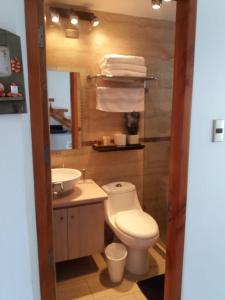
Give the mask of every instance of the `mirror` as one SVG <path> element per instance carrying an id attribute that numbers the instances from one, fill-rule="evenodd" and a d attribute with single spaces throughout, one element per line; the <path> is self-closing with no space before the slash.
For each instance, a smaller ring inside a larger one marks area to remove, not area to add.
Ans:
<path id="1" fill-rule="evenodd" d="M 79 73 L 62 71 L 54 70 L 48 70 L 47 75 L 48 88 L 49 106 L 50 139 L 51 151 L 58 151 L 74 149 L 78 149 L 80 145 L 79 106 Z"/>

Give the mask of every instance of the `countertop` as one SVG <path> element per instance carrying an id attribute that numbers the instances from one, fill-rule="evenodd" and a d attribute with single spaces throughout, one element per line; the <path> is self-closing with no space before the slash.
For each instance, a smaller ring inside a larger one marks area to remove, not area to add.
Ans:
<path id="1" fill-rule="evenodd" d="M 106 200 L 108 196 L 107 195 L 100 186 L 97 185 L 94 181 L 90 179 L 86 179 L 84 183 L 81 179 L 76 185 L 74 191 L 57 198 L 57 199 L 52 200 L 52 206 L 55 210 L 55 208 L 72 207 L 72 206 L 88 204 L 102 201 Z"/>

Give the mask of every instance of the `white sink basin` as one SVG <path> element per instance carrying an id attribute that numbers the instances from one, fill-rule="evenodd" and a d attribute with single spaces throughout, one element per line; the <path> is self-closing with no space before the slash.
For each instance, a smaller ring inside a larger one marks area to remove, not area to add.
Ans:
<path id="1" fill-rule="evenodd" d="M 53 193 L 62 193 L 66 192 L 71 191 L 75 188 L 75 185 L 79 180 L 81 176 L 81 172 L 80 171 L 76 169 L 61 168 L 51 169 L 52 179 Z"/>

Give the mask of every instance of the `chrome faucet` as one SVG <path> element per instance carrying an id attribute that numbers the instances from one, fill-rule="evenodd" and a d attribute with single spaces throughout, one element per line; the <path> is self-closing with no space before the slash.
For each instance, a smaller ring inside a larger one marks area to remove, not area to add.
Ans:
<path id="1" fill-rule="evenodd" d="M 63 182 L 57 182 L 59 183 L 55 183 L 51 184 L 53 185 L 53 199 L 56 199 L 58 196 L 60 192 L 61 194 L 64 190 Z M 60 191 L 54 191 L 54 188 L 57 186 L 60 185 Z"/>
<path id="2" fill-rule="evenodd" d="M 85 183 L 86 175 L 86 169 L 82 169 L 82 177 L 83 183 Z"/>

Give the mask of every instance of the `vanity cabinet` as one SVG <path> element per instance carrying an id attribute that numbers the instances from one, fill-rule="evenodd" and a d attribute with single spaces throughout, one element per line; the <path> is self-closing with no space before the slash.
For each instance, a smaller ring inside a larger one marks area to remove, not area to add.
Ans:
<path id="1" fill-rule="evenodd" d="M 53 211 L 53 222 L 54 242 L 54 250 L 55 258 L 56 262 L 61 261 L 67 260 L 67 248 L 67 241 L 68 237 L 67 236 L 67 213 L 68 209 L 57 209 Z"/>
<path id="2" fill-rule="evenodd" d="M 77 205 L 72 207 L 64 208 L 58 208 L 53 210 L 54 238 L 55 257 L 55 261 L 57 262 L 74 259 L 90 255 L 101 252 L 104 248 L 104 205 L 102 201 L 101 202 L 93 203 L 82 205 Z"/>

